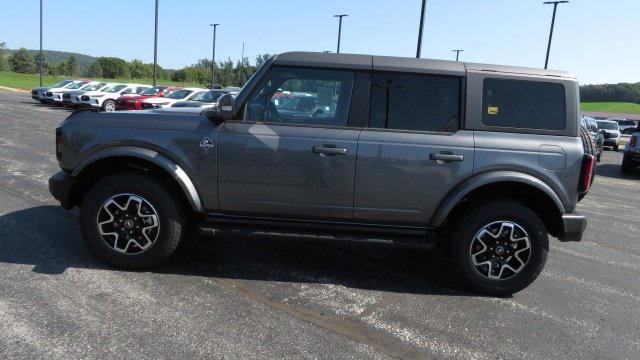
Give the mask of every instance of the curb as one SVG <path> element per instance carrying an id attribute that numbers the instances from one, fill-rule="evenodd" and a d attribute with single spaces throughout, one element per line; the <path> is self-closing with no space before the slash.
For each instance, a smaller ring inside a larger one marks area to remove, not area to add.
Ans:
<path id="1" fill-rule="evenodd" d="M 19 92 L 24 93 L 28 93 L 31 91 L 22 89 L 8 87 L 2 86 L 0 86 L 0 90 L 4 91 Z"/>

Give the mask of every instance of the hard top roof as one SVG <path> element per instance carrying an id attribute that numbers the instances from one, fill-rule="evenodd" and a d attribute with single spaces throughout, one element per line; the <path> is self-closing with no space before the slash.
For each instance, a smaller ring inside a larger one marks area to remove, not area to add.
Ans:
<path id="1" fill-rule="evenodd" d="M 576 78 L 573 74 L 563 71 L 511 66 L 472 63 L 430 59 L 368 55 L 337 53 L 305 52 L 287 52 L 275 56 L 274 65 L 320 67 L 324 67 L 348 69 L 372 70 L 423 73 L 433 73 L 447 75 L 463 75 L 468 71 L 481 71 L 553 77 L 570 78 Z"/>

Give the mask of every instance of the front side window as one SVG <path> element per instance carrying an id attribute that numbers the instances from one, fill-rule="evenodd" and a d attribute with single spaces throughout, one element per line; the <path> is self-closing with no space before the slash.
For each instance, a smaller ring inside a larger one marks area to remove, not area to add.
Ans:
<path id="1" fill-rule="evenodd" d="M 504 79 L 488 78 L 484 80 L 482 118 L 482 124 L 486 126 L 528 129 L 549 130 L 564 130 L 566 126 L 566 110 L 564 85 L 557 83 Z"/>
<path id="2" fill-rule="evenodd" d="M 413 74 L 375 73 L 372 85 L 372 95 L 371 99 L 372 107 L 372 127 L 417 131 L 450 132 L 458 130 L 460 121 L 460 105 L 461 79 L 457 77 Z"/>
<path id="3" fill-rule="evenodd" d="M 104 90 L 104 92 L 110 93 L 114 93 L 120 91 L 125 88 L 126 88 L 126 85 L 119 84 L 121 85 L 114 85 Z"/>
<path id="4" fill-rule="evenodd" d="M 247 103 L 244 119 L 248 121 L 259 121 L 292 124 L 323 125 L 330 126 L 347 126 L 348 114 L 354 78 L 354 73 L 350 71 L 275 67 L 256 88 L 250 97 Z"/>

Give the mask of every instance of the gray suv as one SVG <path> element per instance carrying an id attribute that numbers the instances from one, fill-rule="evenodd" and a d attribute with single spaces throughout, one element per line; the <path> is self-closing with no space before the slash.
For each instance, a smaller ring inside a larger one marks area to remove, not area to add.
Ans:
<path id="1" fill-rule="evenodd" d="M 159 264 L 173 253 L 186 231 L 192 227 L 207 231 L 244 230 L 255 233 L 301 235 L 389 242 L 446 249 L 453 274 L 472 291 L 494 295 L 506 295 L 523 289 L 539 275 L 547 258 L 549 234 L 561 241 L 580 241 L 587 220 L 575 212 L 576 203 L 586 194 L 593 178 L 595 158 L 585 152 L 579 130 L 578 83 L 573 75 L 556 71 L 445 61 L 361 55 L 293 52 L 272 57 L 254 75 L 236 96 L 221 96 L 217 110 L 194 114 L 150 112 L 102 113 L 74 112 L 56 131 L 56 151 L 62 170 L 49 180 L 50 191 L 65 209 L 80 206 L 80 228 L 87 244 L 99 258 L 122 268 L 146 268 Z"/>

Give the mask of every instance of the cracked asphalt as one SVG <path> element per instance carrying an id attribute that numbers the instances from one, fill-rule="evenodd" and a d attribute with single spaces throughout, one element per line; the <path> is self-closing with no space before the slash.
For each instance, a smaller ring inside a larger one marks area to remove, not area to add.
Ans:
<path id="1" fill-rule="evenodd" d="M 93 359 L 116 358 L 120 359 L 165 358 L 260 359 L 288 358 L 299 359 L 475 358 L 484 359 L 638 359 L 640 350 L 640 175 L 620 175 L 621 153 L 605 152 L 592 190 L 577 208 L 590 219 L 582 243 L 551 242 L 548 264 L 541 275 L 530 287 L 510 298 L 479 297 L 465 292 L 452 282 L 442 253 L 392 247 L 387 245 L 272 238 L 189 238 L 167 264 L 148 272 L 115 271 L 92 257 L 81 240 L 76 211 L 64 211 L 47 192 L 46 181 L 58 169 L 54 153 L 54 129 L 71 111 L 42 105 L 31 100 L 29 94 L 0 92 L 0 358 Z"/>

